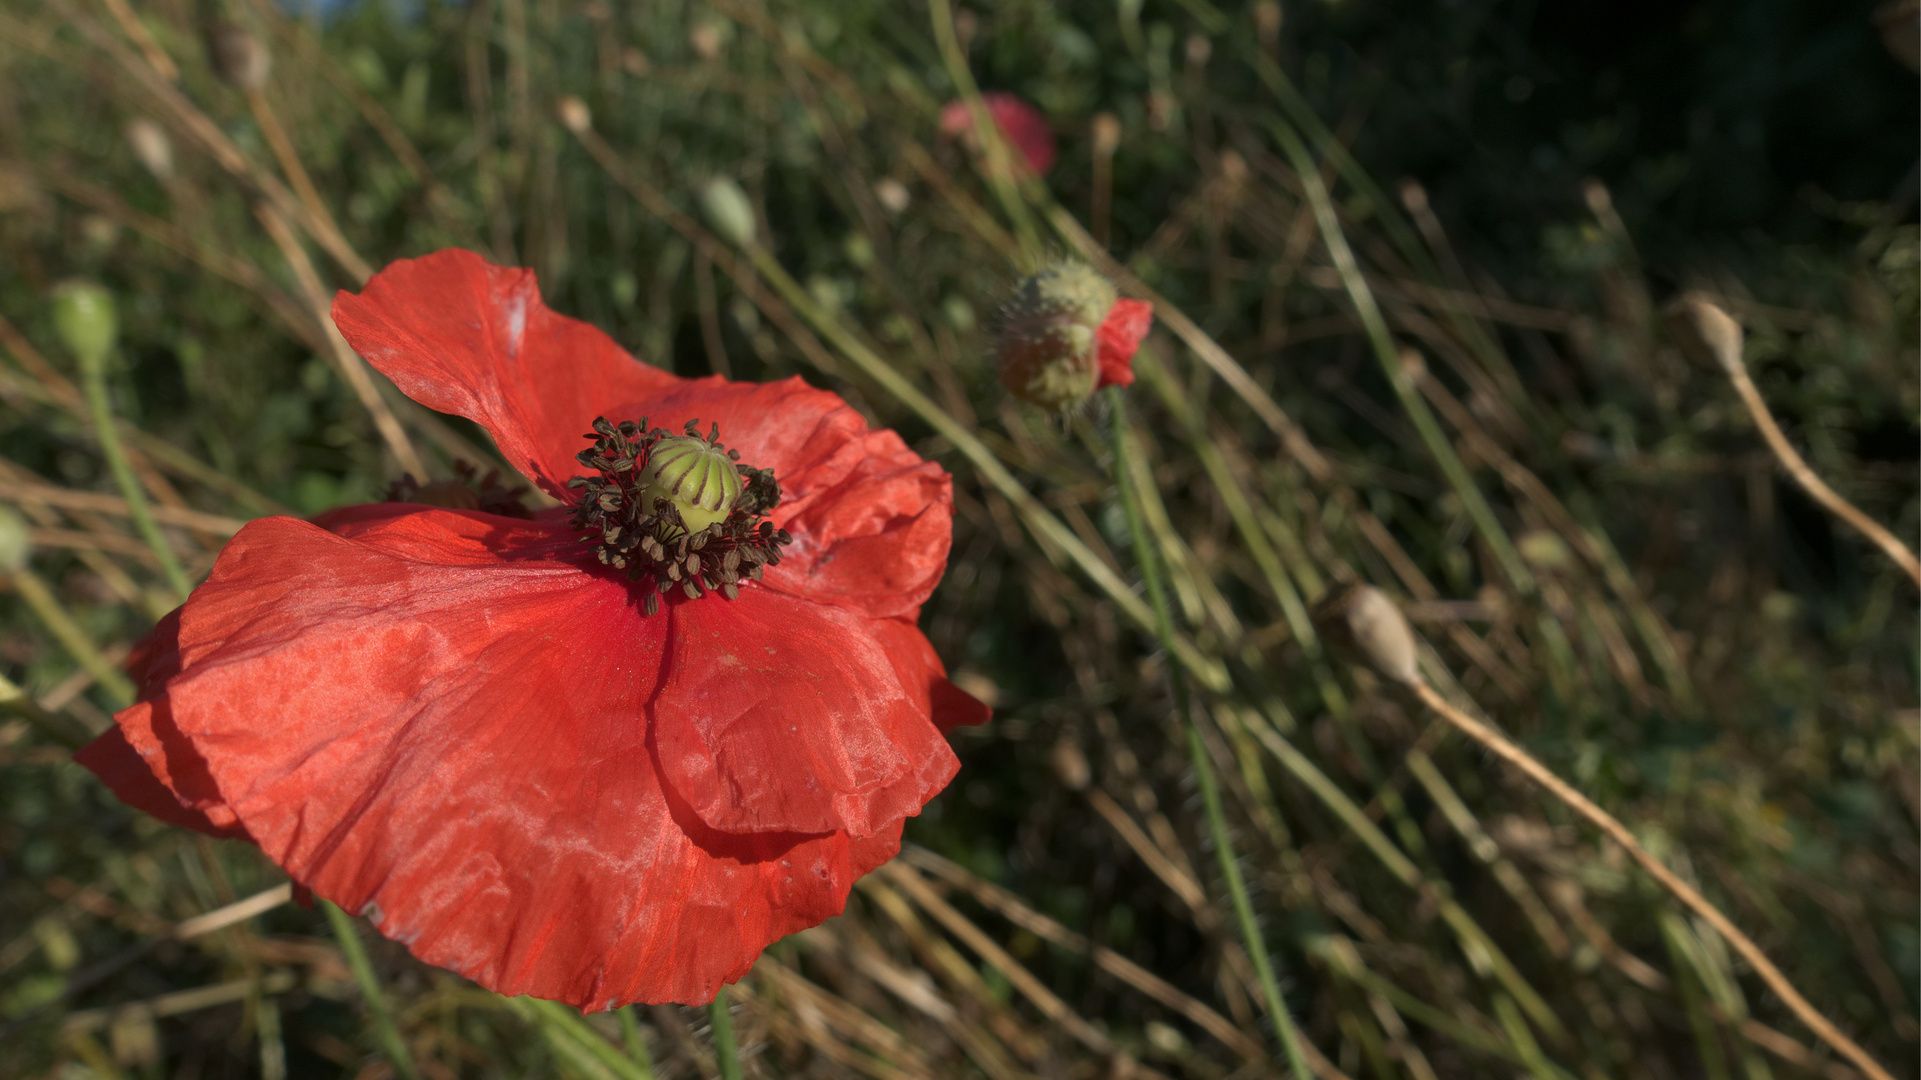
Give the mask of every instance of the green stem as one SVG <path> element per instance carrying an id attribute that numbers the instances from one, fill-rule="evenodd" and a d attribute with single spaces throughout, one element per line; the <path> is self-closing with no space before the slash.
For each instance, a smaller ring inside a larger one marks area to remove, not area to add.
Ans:
<path id="1" fill-rule="evenodd" d="M 1019 241 L 1025 271 L 1038 267 L 1043 249 L 1032 216 L 1013 179 L 1013 157 L 1008 144 L 986 108 L 954 31 L 953 18 L 948 0 L 929 0 L 930 18 L 944 65 L 960 99 L 967 108 L 985 159 L 982 172 L 1013 226 Z"/>
<path id="2" fill-rule="evenodd" d="M 1169 680 L 1202 796 L 1210 832 L 1243 943 L 1254 966 L 1268 1010 L 1295 1080 L 1311 1080 L 1311 1073 L 1295 1024 L 1286 1006 L 1237 861 L 1215 774 L 1193 715 L 1181 667 L 1169 665 Z M 1116 483 L 1154 617 L 1155 629 L 1164 649 L 1173 639 L 1173 628 L 1159 566 L 1137 504 L 1129 458 L 1125 400 L 1119 387 L 1107 390 Z"/>
<path id="3" fill-rule="evenodd" d="M 84 631 L 55 596 L 49 586 L 30 569 L 23 567 L 9 575 L 15 590 L 26 602 L 40 620 L 76 661 L 89 672 L 120 708 L 131 704 L 136 696 L 133 685 L 93 644 Z"/>
<path id="4" fill-rule="evenodd" d="M 72 750 L 77 750 L 88 742 L 91 736 L 77 729 L 73 723 L 43 708 L 19 686 L 3 676 L 0 676 L 0 708 L 22 717 L 45 735 Z"/>
<path id="5" fill-rule="evenodd" d="M 336 905 L 323 899 L 318 901 L 328 918 L 337 941 L 361 991 L 374 1027 L 376 1040 L 402 1080 L 417 1080 L 418 1073 L 410 1053 L 400 1035 L 382 989 L 359 937 L 353 918 Z"/>
<path id="6" fill-rule="evenodd" d="M 542 1028 L 550 1043 L 557 1051 L 590 1074 L 611 1076 L 619 1080 L 653 1080 L 652 1068 L 629 1009 L 620 1010 L 623 1029 L 633 1026 L 629 1034 L 629 1048 L 637 1050 L 631 1056 L 612 1045 L 569 1007 L 552 1001 L 525 997 L 512 999 L 510 1004 L 526 1018 Z"/>
<path id="7" fill-rule="evenodd" d="M 644 1033 L 639 1024 L 635 1011 L 635 1007 L 631 1005 L 618 1010 L 618 1018 L 625 1046 L 630 1056 L 647 1077 L 651 1077 L 653 1066 L 651 1056 L 647 1048 Z"/>
<path id="8" fill-rule="evenodd" d="M 1371 290 L 1361 272 L 1315 162 L 1293 127 L 1277 118 L 1268 126 L 1297 174 L 1325 244 L 1359 317 L 1378 362 L 1429 454 L 1433 457 L 1511 583 L 1526 596 L 1536 593 L 1535 580 L 1410 378 Z"/>
<path id="9" fill-rule="evenodd" d="M 741 1071 L 738 1048 L 727 1000 L 726 989 L 723 985 L 709 1007 L 709 1012 L 716 1057 L 721 1080 L 741 1080 Z"/>
<path id="10" fill-rule="evenodd" d="M 92 422 L 104 456 L 128 506 L 129 514 L 137 530 L 153 552 L 164 577 L 183 603 L 193 587 L 174 551 L 152 516 L 143 490 L 128 460 L 111 407 L 105 375 L 106 353 L 90 351 L 80 356 L 83 388 L 89 404 Z"/>

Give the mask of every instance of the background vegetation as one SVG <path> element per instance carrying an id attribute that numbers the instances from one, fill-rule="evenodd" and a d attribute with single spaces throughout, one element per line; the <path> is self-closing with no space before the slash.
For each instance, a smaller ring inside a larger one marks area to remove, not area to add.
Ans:
<path id="1" fill-rule="evenodd" d="M 959 681 L 997 706 L 993 724 L 957 736 L 964 772 L 909 830 L 910 852 L 857 888 L 845 916 L 774 947 L 733 996 L 749 1076 L 1279 1076 L 1278 1050 L 1230 916 L 1169 695 L 1169 665 L 1135 599 L 1087 569 L 1135 580 L 1138 561 L 1111 479 L 1104 404 L 1056 422 L 1004 398 L 992 374 L 992 312 L 1038 253 L 1112 254 L 1129 293 L 1156 296 L 1160 318 L 1128 405 L 1157 495 L 1146 510 L 1200 679 L 1198 709 L 1260 922 L 1321 1077 L 1850 1077 L 1711 934 L 1564 812 L 1323 645 L 1301 612 L 1337 581 L 1371 580 L 1414 616 L 1430 675 L 1608 807 L 1759 939 L 1807 995 L 1900 1076 L 1920 1075 L 1915 591 L 1893 566 L 1785 482 L 1721 372 L 1691 356 L 1662 312 L 1684 288 L 1709 291 L 1748 327 L 1747 363 L 1814 469 L 1910 545 L 1918 532 L 1916 88 L 1862 3 L 1305 2 L 1218 9 L 1205 0 L 923 5 L 864 0 L 364 2 L 294 19 L 264 0 L 16 0 L 0 9 L 0 491 L 31 521 L 33 553 L 0 606 L 0 665 L 31 699 L 9 707 L 98 731 L 116 703 L 98 676 L 174 601 L 109 474 L 49 311 L 55 283 L 85 275 L 114 292 L 124 332 L 108 378 L 140 479 L 189 575 L 201 575 L 240 519 L 378 498 L 414 452 L 432 476 L 495 459 L 477 428 L 410 406 L 328 337 L 326 299 L 389 260 L 455 244 L 537 270 L 547 299 L 678 373 L 805 378 L 834 389 L 955 472 L 959 509 L 951 571 L 922 621 Z M 251 849 L 181 834 L 125 808 L 25 719 L 0 721 L 0 1075 L 31 1077 L 391 1076 L 327 919 L 292 904 L 183 940 L 178 925 L 282 881 Z M 663 1006 L 567 1027 L 421 964 L 366 934 L 383 993 L 422 1076 L 603 1076 L 712 1074 L 706 1013 Z M 1000 184 L 936 124 L 963 54 L 975 81 L 1035 101 L 1059 133 L 1061 161 L 1040 183 Z M 1405 361 L 1379 365 L 1284 140 L 1304 140 Z M 1034 499 L 1021 503 L 853 358 L 865 346 L 976 436 Z M 698 193 L 719 177 L 748 192 L 763 253 L 759 265 L 703 227 Z"/>

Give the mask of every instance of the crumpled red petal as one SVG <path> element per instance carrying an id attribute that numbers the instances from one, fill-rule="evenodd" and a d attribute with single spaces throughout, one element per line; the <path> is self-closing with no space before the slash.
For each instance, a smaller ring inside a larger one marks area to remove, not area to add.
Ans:
<path id="1" fill-rule="evenodd" d="M 1151 327 L 1153 312 L 1151 303 L 1125 298 L 1117 300 L 1097 330 L 1099 373 L 1097 389 L 1112 386 L 1127 387 L 1135 380 L 1131 362 Z"/>
<path id="2" fill-rule="evenodd" d="M 747 589 L 736 600 L 672 605 L 660 680 L 651 708 L 658 757 L 666 779 L 707 826 L 729 832 L 823 832 L 841 828 L 856 836 L 868 836 L 917 811 L 958 771 L 958 761 L 934 725 L 925 688 L 885 677 L 895 673 L 888 652 L 866 629 L 871 620 L 831 606 L 806 604 L 767 590 Z"/>
<path id="3" fill-rule="evenodd" d="M 714 828 L 664 776 L 661 733 L 696 728 L 695 694 L 721 702 L 752 695 L 718 683 L 706 689 L 663 685 L 685 671 L 670 662 L 678 655 L 709 672 L 750 649 L 781 649 L 767 632 L 738 628 L 716 653 L 689 627 L 636 611 L 636 593 L 623 582 L 556 557 L 579 551 L 548 523 L 425 509 L 337 516 L 338 536 L 306 523 L 279 517 L 249 523 L 181 612 L 173 643 L 159 643 L 150 673 L 166 672 L 165 691 L 116 717 L 137 759 L 117 751 L 111 735 L 85 752 L 88 763 L 136 805 L 151 805 L 157 789 L 201 800 L 190 807 L 221 828 L 216 809 L 300 882 L 351 911 L 363 912 L 424 961 L 453 969 L 503 994 L 527 993 L 594 1009 L 635 1001 L 708 1001 L 722 983 L 739 977 L 766 943 L 839 912 L 852 881 L 897 851 L 901 820 L 952 775 L 954 761 L 930 720 L 924 684 L 888 682 L 889 661 L 865 655 L 837 678 L 866 677 L 860 708 L 890 699 L 880 736 L 827 713 L 857 696 L 836 681 L 829 662 L 810 673 L 809 722 L 833 725 L 856 747 L 895 737 L 891 755 L 865 775 L 858 754 L 843 755 L 854 780 L 871 783 L 836 803 L 874 833 L 735 832 Z M 745 590 L 738 605 L 714 598 L 670 605 L 672 619 L 700 624 L 759 618 L 765 625 L 793 624 L 795 611 L 825 612 L 825 625 L 797 638 L 814 656 L 837 618 L 856 630 L 864 620 L 853 612 Z M 712 742 L 730 766 L 755 738 L 774 739 L 778 712 L 746 705 Z M 756 779 L 806 784 L 835 772 L 797 769 Z M 737 815 L 780 816 L 757 800 L 715 803 Z M 154 769 L 144 794 L 132 759 Z M 770 658 L 791 675 L 794 657 Z"/>
<path id="4" fill-rule="evenodd" d="M 573 455 L 587 444 L 580 438 L 594 418 L 680 380 L 667 372 L 638 362 L 599 329 L 555 313 L 543 303 L 532 271 L 494 266 L 472 252 L 450 248 L 418 259 L 396 261 L 374 276 L 359 295 L 339 292 L 331 309 L 336 325 L 356 351 L 412 399 L 431 408 L 471 419 L 488 429 L 510 465 L 554 496 L 567 500 L 566 481 L 580 471 Z"/>

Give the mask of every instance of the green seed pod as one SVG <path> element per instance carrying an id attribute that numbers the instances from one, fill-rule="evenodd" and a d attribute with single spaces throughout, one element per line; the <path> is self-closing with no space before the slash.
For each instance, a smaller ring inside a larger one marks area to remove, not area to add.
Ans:
<path id="1" fill-rule="evenodd" d="M 0 505 L 0 572 L 12 573 L 26 567 L 32 552 L 32 544 L 28 523 L 12 508 Z"/>
<path id="2" fill-rule="evenodd" d="M 737 182 L 728 177 L 717 177 L 706 184 L 699 192 L 699 201 L 709 224 L 721 238 L 738 247 L 749 247 L 756 241 L 757 224 L 753 208 L 746 194 Z"/>
<path id="3" fill-rule="evenodd" d="M 661 439 L 653 449 L 637 480 L 643 510 L 654 514 L 664 500 L 674 506 L 689 532 L 699 532 L 728 519 L 742 490 L 742 480 L 733 461 L 725 450 L 696 436 L 673 436 Z"/>
<path id="4" fill-rule="evenodd" d="M 1002 309 L 997 351 L 999 376 L 1004 387 L 1016 397 L 1053 411 L 1064 411 L 1087 399 L 1097 387 L 1099 371 L 1097 331 L 1119 297 L 1114 286 L 1088 265 L 1070 260 L 1048 268 L 1027 279 Z"/>
<path id="5" fill-rule="evenodd" d="M 55 329 L 63 344 L 86 366 L 103 364 L 117 341 L 117 313 L 112 295 L 99 285 L 75 279 L 56 286 L 52 298 Z"/>

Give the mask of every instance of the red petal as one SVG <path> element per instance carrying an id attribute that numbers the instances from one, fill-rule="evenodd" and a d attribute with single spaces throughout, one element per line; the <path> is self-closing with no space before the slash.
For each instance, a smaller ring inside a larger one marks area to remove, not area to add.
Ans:
<path id="1" fill-rule="evenodd" d="M 1045 175 L 1056 161 L 1057 151 L 1051 125 L 1038 109 L 1013 94 L 1002 91 L 988 91 L 981 94 L 983 104 L 1003 135 L 1023 156 L 1031 170 L 1037 175 Z M 972 120 L 964 102 L 955 99 L 944 106 L 939 121 L 940 128 L 945 134 L 965 136 L 972 130 Z"/>
<path id="2" fill-rule="evenodd" d="M 1152 305 L 1146 302 L 1123 298 L 1117 300 L 1097 331 L 1100 373 L 1097 388 L 1113 385 L 1124 387 L 1133 383 L 1132 360 L 1152 324 Z"/>
<path id="3" fill-rule="evenodd" d="M 217 794 L 268 855 L 316 893 L 370 918 L 424 961 L 454 969 L 503 994 L 532 994 L 598 1010 L 631 1000 L 701 1002 L 745 971 L 765 944 L 840 911 L 852 881 L 898 849 L 899 821 L 877 825 L 878 835 L 728 834 L 710 828 L 659 778 L 645 718 L 669 659 L 668 635 L 687 610 L 735 607 L 713 598 L 674 608 L 675 617 L 641 618 L 629 585 L 552 557 L 576 542 L 538 523 L 418 508 L 415 513 L 345 522 L 346 538 L 285 517 L 252 522 L 237 535 L 179 617 L 178 669 L 162 696 L 116 718 L 130 734 L 162 713 L 201 760 Z M 817 781 L 798 767 L 771 779 L 804 786 Z M 742 652 L 780 642 L 740 638 L 731 643 Z M 874 695 L 885 699 L 892 670 L 881 669 Z M 765 596 L 767 610 L 800 602 Z"/>
<path id="4" fill-rule="evenodd" d="M 198 762 L 197 774 L 212 797 L 205 810 L 191 804 L 170 785 L 177 782 L 163 752 L 157 761 L 158 770 L 133 747 L 122 727 L 116 725 L 74 754 L 74 760 L 97 775 L 124 803 L 168 823 L 222 838 L 249 838 L 212 788 L 211 780 L 205 777 L 204 762 Z M 181 749 L 191 755 L 191 747 L 183 744 Z"/>
<path id="5" fill-rule="evenodd" d="M 900 619 L 876 620 L 869 628 L 886 648 L 903 685 L 915 689 L 921 694 L 936 725 L 945 736 L 956 728 L 984 723 L 991 718 L 991 708 L 945 678 L 945 669 L 925 635 L 909 621 Z"/>
<path id="6" fill-rule="evenodd" d="M 902 685 L 887 650 L 867 630 L 872 621 L 844 609 L 801 601 L 751 587 L 732 602 L 713 599 L 673 606 L 661 684 L 653 703 L 656 749 L 664 775 L 706 825 L 729 832 L 827 832 L 841 828 L 856 836 L 872 836 L 918 810 L 957 772 L 958 762 L 932 722 L 924 686 Z"/>
<path id="7" fill-rule="evenodd" d="M 635 360 L 609 337 L 591 325 L 556 314 L 543 303 L 532 271 L 494 266 L 471 252 L 449 249 L 419 259 L 396 261 L 374 276 L 359 295 L 343 292 L 335 297 L 332 317 L 351 345 L 413 400 L 436 410 L 466 417 L 486 427 L 512 467 L 565 501 L 565 482 L 580 471 L 573 456 L 588 444 L 581 437 L 596 416 L 624 417 L 629 403 L 680 380 L 673 375 Z"/>

